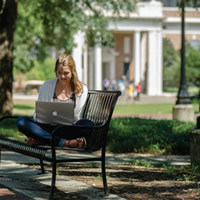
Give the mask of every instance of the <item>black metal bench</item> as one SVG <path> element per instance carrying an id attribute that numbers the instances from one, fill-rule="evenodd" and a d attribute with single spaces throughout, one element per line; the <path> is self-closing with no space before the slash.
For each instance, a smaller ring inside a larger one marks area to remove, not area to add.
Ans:
<path id="1" fill-rule="evenodd" d="M 118 91 L 89 91 L 87 100 L 83 115 L 82 117 L 93 121 L 95 127 L 84 127 L 79 125 L 73 126 L 66 126 L 61 125 L 57 127 L 52 131 L 51 146 L 45 146 L 39 145 L 35 147 L 32 147 L 20 142 L 3 137 L 0 137 L 0 152 L 1 154 L 1 149 L 13 151 L 29 156 L 40 159 L 41 172 L 45 173 L 43 161 L 47 161 L 52 163 L 52 177 L 51 188 L 49 196 L 49 199 L 53 199 L 53 195 L 55 186 L 56 178 L 56 169 L 57 163 L 72 162 L 100 161 L 101 165 L 103 181 L 105 195 L 109 194 L 108 193 L 105 164 L 106 146 L 107 135 L 110 122 L 114 108 L 116 104 L 117 100 L 121 93 Z M 79 131 L 79 129 L 85 129 L 85 131 L 89 131 L 90 136 L 87 142 L 87 146 L 85 150 L 72 148 L 65 148 L 55 147 L 54 142 L 54 137 L 58 135 L 65 138 L 65 134 L 63 131 L 65 128 L 70 129 L 73 131 Z M 70 150 L 77 151 L 82 153 L 86 152 L 86 153 L 90 152 L 91 153 L 96 151 L 101 150 L 101 154 L 99 156 L 91 157 L 90 156 L 78 159 L 74 158 L 69 159 L 57 158 L 56 152 L 59 150 Z M 18 117 L 12 116 L 7 116 L 0 118 L 0 122 L 4 120 Z M 49 149 L 51 152 L 50 156 L 46 153 Z"/>

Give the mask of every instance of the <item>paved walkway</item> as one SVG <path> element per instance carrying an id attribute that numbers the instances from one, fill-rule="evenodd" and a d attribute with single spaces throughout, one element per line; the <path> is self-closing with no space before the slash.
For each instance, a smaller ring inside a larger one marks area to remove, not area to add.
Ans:
<path id="1" fill-rule="evenodd" d="M 17 192 L 12 190 L 13 189 L 8 188 L 3 185 L 0 185 L 0 199 L 3 200 L 31 200 L 31 199 Z"/>
<path id="2" fill-rule="evenodd" d="M 38 163 L 38 159 L 31 158 L 20 154 L 9 151 L 2 151 L 2 158 L 0 174 L 0 199 L 5 200 L 47 200 L 49 192 L 51 179 L 51 174 L 47 173 L 41 175 L 39 170 L 28 168 L 23 164 L 30 163 Z M 84 183 L 72 180 L 67 178 L 63 176 L 57 175 L 57 179 L 56 184 L 59 190 L 66 194 L 66 197 L 71 196 L 75 194 L 80 194 L 88 200 L 102 200 L 123 200 L 125 199 L 113 194 L 106 197 L 103 196 L 103 192 Z M 106 164 L 115 164 L 124 163 L 134 159 L 145 159 L 149 160 L 154 161 L 166 162 L 173 165 L 190 165 L 190 156 L 164 156 L 140 154 L 108 154 Z M 69 156 L 82 156 L 82 154 L 74 153 Z"/>

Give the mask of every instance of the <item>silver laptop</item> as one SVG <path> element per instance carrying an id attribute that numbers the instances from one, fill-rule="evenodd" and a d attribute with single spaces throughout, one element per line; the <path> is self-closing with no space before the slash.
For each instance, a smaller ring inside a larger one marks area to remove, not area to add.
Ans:
<path id="1" fill-rule="evenodd" d="M 74 122 L 74 103 L 53 102 L 50 102 L 36 101 L 36 120 L 38 123 L 49 124 L 61 124 L 66 125 L 73 124 Z"/>

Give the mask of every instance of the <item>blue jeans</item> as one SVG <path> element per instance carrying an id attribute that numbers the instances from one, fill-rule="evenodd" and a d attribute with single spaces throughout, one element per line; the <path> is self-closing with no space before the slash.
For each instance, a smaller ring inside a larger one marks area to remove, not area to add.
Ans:
<path id="1" fill-rule="evenodd" d="M 45 124 L 41 124 L 34 121 L 32 117 L 19 117 L 16 122 L 17 124 L 18 130 L 24 134 L 29 138 L 30 137 L 49 145 L 50 144 L 51 134 L 52 130 L 58 125 Z M 63 147 L 66 140 L 69 139 L 74 139 L 80 137 L 86 137 L 86 141 L 87 139 L 87 135 L 83 135 L 85 134 L 80 132 L 78 133 L 69 131 L 66 135 L 66 137 L 68 138 L 66 139 L 56 136 L 55 139 L 55 145 L 61 147 Z M 94 125 L 93 122 L 87 119 L 80 119 L 74 124 L 77 125 L 82 125 L 91 127 Z"/>

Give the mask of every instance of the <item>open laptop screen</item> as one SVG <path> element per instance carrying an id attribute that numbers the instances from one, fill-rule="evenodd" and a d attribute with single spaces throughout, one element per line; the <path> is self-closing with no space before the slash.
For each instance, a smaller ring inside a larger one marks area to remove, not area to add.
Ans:
<path id="1" fill-rule="evenodd" d="M 38 123 L 49 124 L 61 124 L 66 125 L 73 124 L 74 122 L 74 103 L 64 102 L 52 102 L 36 101 L 36 120 Z"/>

